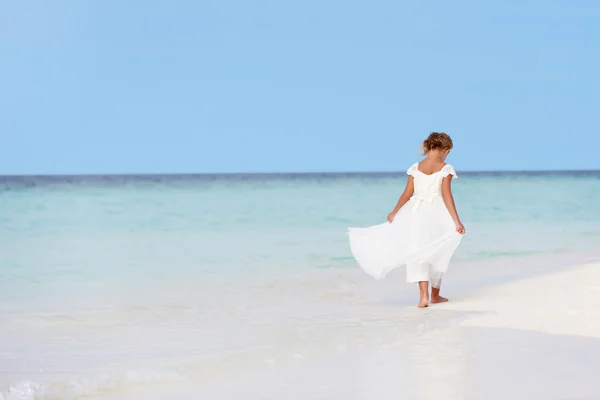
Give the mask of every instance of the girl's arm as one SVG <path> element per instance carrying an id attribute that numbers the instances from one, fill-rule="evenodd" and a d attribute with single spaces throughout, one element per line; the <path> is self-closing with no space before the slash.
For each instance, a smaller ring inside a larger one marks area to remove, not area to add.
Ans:
<path id="1" fill-rule="evenodd" d="M 413 176 L 409 176 L 407 182 L 404 192 L 401 195 L 395 207 L 392 212 L 388 215 L 387 220 L 391 223 L 397 213 L 410 199 L 414 192 L 414 180 Z"/>
<path id="2" fill-rule="evenodd" d="M 448 175 L 447 177 L 443 178 L 442 183 L 442 197 L 445 204 L 448 210 L 456 225 L 456 229 L 458 233 L 465 234 L 465 229 L 459 218 L 451 190 L 451 185 L 452 175 Z"/>

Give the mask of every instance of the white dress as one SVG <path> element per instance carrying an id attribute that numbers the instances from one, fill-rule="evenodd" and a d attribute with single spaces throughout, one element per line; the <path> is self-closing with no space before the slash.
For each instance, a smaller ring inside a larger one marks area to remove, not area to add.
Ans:
<path id="1" fill-rule="evenodd" d="M 406 282 L 411 283 L 428 280 L 436 289 L 440 287 L 442 278 L 448 267 L 451 258 L 463 236 L 456 231 L 456 226 L 441 196 L 442 179 L 451 174 L 456 178 L 456 173 L 453 167 L 447 163 L 439 172 L 429 175 L 418 170 L 418 163 L 414 163 L 406 172 L 414 178 L 414 194 L 410 199 L 397 213 L 392 223 L 386 223 L 364 228 L 349 228 L 349 236 L 351 252 L 359 265 L 366 273 L 381 280 L 389 271 L 403 265 L 407 265 Z"/>

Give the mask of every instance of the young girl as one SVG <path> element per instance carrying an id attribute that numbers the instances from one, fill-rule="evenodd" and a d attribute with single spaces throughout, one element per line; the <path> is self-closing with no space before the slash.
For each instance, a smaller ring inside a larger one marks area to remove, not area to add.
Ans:
<path id="1" fill-rule="evenodd" d="M 442 278 L 453 254 L 462 239 L 465 229 L 458 216 L 451 190 L 451 182 L 456 173 L 453 167 L 444 162 L 453 146 L 451 138 L 445 133 L 432 132 L 423 143 L 425 158 L 420 162 L 414 164 L 407 170 L 408 178 L 406 186 L 395 207 L 387 217 L 388 223 L 362 228 L 349 228 L 350 247 L 354 257 L 365 272 L 377 279 L 383 278 L 391 269 L 407 264 L 407 283 L 418 282 L 420 291 L 419 308 L 427 307 L 431 303 L 441 303 L 449 300 L 439 295 Z M 430 282 L 432 287 L 430 299 L 428 287 Z"/>

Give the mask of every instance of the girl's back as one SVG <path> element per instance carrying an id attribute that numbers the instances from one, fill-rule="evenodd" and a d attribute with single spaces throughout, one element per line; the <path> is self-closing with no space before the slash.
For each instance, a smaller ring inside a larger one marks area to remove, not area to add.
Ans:
<path id="1" fill-rule="evenodd" d="M 418 170 L 427 175 L 431 175 L 438 172 L 442 170 L 442 168 L 446 165 L 444 162 L 440 162 L 437 160 L 432 159 L 428 158 L 425 158 L 417 164 L 418 166 Z"/>

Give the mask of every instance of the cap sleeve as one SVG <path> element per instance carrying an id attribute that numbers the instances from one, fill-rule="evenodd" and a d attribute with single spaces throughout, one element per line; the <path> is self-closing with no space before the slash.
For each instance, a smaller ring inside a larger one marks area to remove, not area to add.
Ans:
<path id="1" fill-rule="evenodd" d="M 411 165 L 408 169 L 406 173 L 409 175 L 414 177 L 418 167 L 418 163 L 414 163 L 416 164 Z"/>
<path id="2" fill-rule="evenodd" d="M 452 165 L 448 164 L 444 166 L 441 171 L 442 171 L 441 176 L 445 178 L 446 177 L 449 175 L 453 175 L 453 176 L 456 180 L 457 176 L 457 175 Z"/>

